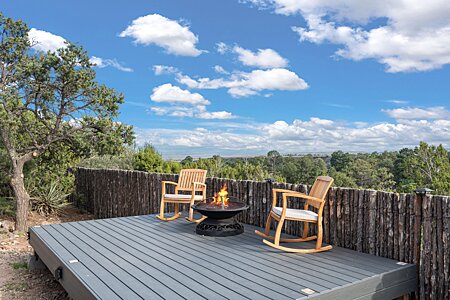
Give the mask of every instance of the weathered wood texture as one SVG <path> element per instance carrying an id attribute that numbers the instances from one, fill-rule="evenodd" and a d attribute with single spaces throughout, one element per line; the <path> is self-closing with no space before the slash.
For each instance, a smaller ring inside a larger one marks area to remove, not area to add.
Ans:
<path id="1" fill-rule="evenodd" d="M 371 190 L 364 190 L 332 187 L 329 192 L 323 214 L 324 224 L 324 242 L 349 249 L 410 263 L 416 263 L 420 281 L 418 295 L 422 299 L 450 299 L 450 196 L 417 196 L 413 194 L 402 194 Z M 158 213 L 161 196 L 161 180 L 177 181 L 177 175 L 118 170 L 105 170 L 78 168 L 76 172 L 76 204 L 84 207 L 98 218 L 105 218 Z M 296 184 L 260 182 L 244 180 L 233 180 L 218 178 L 206 178 L 208 199 L 226 183 L 230 195 L 248 204 L 251 208 L 237 216 L 238 221 L 263 228 L 269 212 L 272 188 L 283 188 L 307 193 L 309 186 Z M 302 225 L 298 222 L 287 221 L 284 230 L 286 234 L 301 235 Z M 289 207 L 300 208 L 304 204 L 295 200 L 290 200 Z M 317 227 L 311 226 L 310 231 L 314 232 Z M 169 206 L 168 211 L 174 208 Z"/>

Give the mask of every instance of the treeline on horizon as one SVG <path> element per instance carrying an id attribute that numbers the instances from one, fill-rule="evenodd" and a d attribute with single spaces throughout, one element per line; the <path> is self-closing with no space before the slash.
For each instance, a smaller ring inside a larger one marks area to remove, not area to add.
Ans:
<path id="1" fill-rule="evenodd" d="M 172 173 L 177 173 L 183 168 L 199 168 L 208 170 L 208 176 L 242 180 L 255 180 L 262 181 L 272 177 L 278 182 L 312 184 L 317 176 L 328 175 L 335 179 L 334 185 L 341 187 L 359 188 L 401 192 L 412 192 L 418 188 L 431 188 L 434 194 L 450 195 L 450 153 L 442 145 L 436 146 L 422 142 L 413 149 L 405 148 L 399 151 L 391 151 L 353 154 L 340 151 L 336 151 L 327 156 L 322 155 L 284 156 L 274 150 L 268 152 L 266 156 L 238 158 L 225 158 L 215 155 L 210 158 L 204 158 L 194 159 L 190 156 L 186 156 L 182 161 L 164 160 L 153 146 L 147 145 L 133 153 L 120 159 L 112 157 L 96 157 L 83 161 L 78 165 L 88 167 L 113 168 L 124 168 L 151 172 Z"/>
<path id="2" fill-rule="evenodd" d="M 36 192 L 47 195 L 57 185 L 59 194 L 70 194 L 74 188 L 74 174 L 70 171 L 76 167 L 122 169 L 177 174 L 182 168 L 199 168 L 208 170 L 208 176 L 241 180 L 252 180 L 263 181 L 271 177 L 278 182 L 284 182 L 311 185 L 317 176 L 328 175 L 335 179 L 334 186 L 392 191 L 409 193 L 418 188 L 431 188 L 434 194 L 450 195 L 450 152 L 441 145 L 435 146 L 422 142 L 413 149 L 405 148 L 399 151 L 391 151 L 353 154 L 337 150 L 330 155 L 323 155 L 285 156 L 274 150 L 268 152 L 266 156 L 224 158 L 218 155 L 207 158 L 194 159 L 188 155 L 182 161 L 164 160 L 161 154 L 151 144 L 137 149 L 124 145 L 103 151 L 93 151 L 86 155 L 76 157 L 70 149 L 62 147 L 54 148 L 39 159 L 27 165 L 24 172 L 32 194 Z M 8 175 L 9 163 L 5 155 L 5 150 L 0 143 L 0 196 L 6 197 L 12 196 Z"/>

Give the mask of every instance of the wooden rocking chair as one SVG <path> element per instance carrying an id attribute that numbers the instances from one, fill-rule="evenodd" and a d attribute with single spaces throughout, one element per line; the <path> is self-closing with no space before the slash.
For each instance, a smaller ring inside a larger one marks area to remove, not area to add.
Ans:
<path id="1" fill-rule="evenodd" d="M 205 217 L 195 220 L 193 217 L 193 209 L 190 207 L 196 202 L 206 202 L 206 185 L 205 183 L 207 170 L 195 169 L 184 169 L 180 171 L 178 183 L 170 181 L 162 181 L 162 195 L 160 209 L 160 214 L 156 217 L 165 221 L 170 221 L 178 218 L 182 214 L 179 211 L 179 204 L 189 204 L 189 215 L 186 219 L 192 222 L 201 222 Z M 168 218 L 164 217 L 165 205 L 167 203 L 174 203 L 175 211 L 173 216 Z M 175 185 L 175 194 L 166 194 L 166 184 Z M 181 191 L 188 191 L 191 193 L 189 194 L 178 193 Z M 201 192 L 200 196 L 197 192 Z"/>
<path id="2" fill-rule="evenodd" d="M 325 197 L 334 179 L 327 176 L 319 176 L 312 187 L 309 195 L 289 190 L 279 189 L 273 189 L 273 198 L 272 207 L 266 223 L 265 233 L 255 230 L 255 233 L 266 238 L 275 241 L 273 242 L 263 240 L 264 243 L 275 248 L 288 252 L 303 253 L 313 253 L 320 252 L 332 249 L 332 245 L 322 246 L 322 238 L 323 234 L 322 221 L 322 214 L 325 201 Z M 281 233 L 283 226 L 285 220 L 299 221 L 304 223 L 302 238 L 286 239 L 281 238 Z M 309 249 L 298 249 L 281 246 L 279 242 L 286 242 L 286 243 L 310 241 L 317 239 L 315 248 Z M 287 197 L 292 197 L 305 199 L 304 210 L 296 209 L 287 208 Z M 318 231 L 316 236 L 308 236 L 309 223 L 316 223 Z M 274 236 L 270 236 L 270 229 L 272 218 L 279 222 Z M 277 193 L 282 193 L 282 207 L 276 207 L 277 202 L 276 199 Z M 308 209 L 310 205 L 318 209 L 318 214 Z"/>

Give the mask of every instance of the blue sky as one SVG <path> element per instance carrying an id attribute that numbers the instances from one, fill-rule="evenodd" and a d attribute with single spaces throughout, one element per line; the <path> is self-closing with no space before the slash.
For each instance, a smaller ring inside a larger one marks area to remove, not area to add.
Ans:
<path id="1" fill-rule="evenodd" d="M 6 16 L 25 21 L 29 26 L 36 50 L 56 50 L 66 40 L 82 45 L 88 52 L 96 66 L 99 81 L 124 93 L 126 103 L 122 106 L 119 121 L 136 126 L 137 144 L 151 143 L 167 158 L 181 158 L 185 156 L 246 155 L 264 154 L 273 149 L 286 153 L 332 152 L 336 150 L 372 152 L 413 147 L 422 140 L 450 148 L 450 86 L 449 82 L 450 44 L 450 2 L 435 0 L 422 7 L 421 1 L 407 0 L 393 4 L 388 1 L 326 0 L 310 1 L 266 0 L 188 1 L 184 0 L 150 1 L 77 1 L 77 5 L 63 1 L 31 1 L 17 0 L 2 3 L 0 9 Z"/>

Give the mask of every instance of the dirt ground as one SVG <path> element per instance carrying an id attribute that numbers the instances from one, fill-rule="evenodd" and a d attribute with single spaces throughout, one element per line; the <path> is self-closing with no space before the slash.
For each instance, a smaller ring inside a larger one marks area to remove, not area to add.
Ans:
<path id="1" fill-rule="evenodd" d="M 38 300 L 67 299 L 67 294 L 59 283 L 48 270 L 31 272 L 27 268 L 27 262 L 30 255 L 34 252 L 27 240 L 26 234 L 12 231 L 13 218 L 0 215 L 0 255 L 0 300 L 5 300 L 14 299 L 23 300 L 27 299 L 34 300 Z M 92 219 L 91 215 L 83 213 L 77 209 L 73 208 L 67 208 L 58 216 L 44 217 L 32 212 L 29 217 L 29 226 L 76 221 L 88 219 Z"/>

